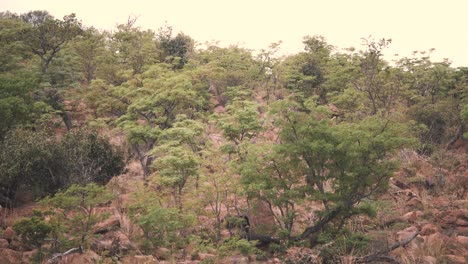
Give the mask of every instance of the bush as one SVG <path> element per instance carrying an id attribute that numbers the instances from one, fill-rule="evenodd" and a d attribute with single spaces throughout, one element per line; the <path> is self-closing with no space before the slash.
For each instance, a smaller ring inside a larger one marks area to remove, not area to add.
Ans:
<path id="1" fill-rule="evenodd" d="M 13 225 L 13 229 L 21 238 L 22 242 L 34 248 L 40 248 L 45 241 L 48 235 L 52 230 L 52 226 L 45 222 L 42 216 L 39 212 L 35 212 L 35 216 L 31 218 L 19 220 Z"/>
<path id="2" fill-rule="evenodd" d="M 258 249 L 257 249 L 255 245 L 257 243 L 253 241 L 249 241 L 245 239 L 241 239 L 233 237 L 226 241 L 220 246 L 219 251 L 221 256 L 226 256 L 228 255 L 235 254 L 238 252 L 245 256 L 249 256 L 257 254 L 261 254 L 262 252 Z"/>
<path id="3" fill-rule="evenodd" d="M 24 130 L 16 130 L 7 134 L 4 140 L 0 142 L 0 204 L 9 207 L 14 205 L 16 192 L 21 189 L 31 192 L 37 197 L 41 197 L 67 187 L 74 183 L 84 185 L 91 182 L 106 184 L 113 176 L 121 173 L 125 166 L 123 152 L 115 148 L 104 138 L 98 136 L 95 132 L 84 131 L 69 132 L 59 139 L 47 133 Z"/>

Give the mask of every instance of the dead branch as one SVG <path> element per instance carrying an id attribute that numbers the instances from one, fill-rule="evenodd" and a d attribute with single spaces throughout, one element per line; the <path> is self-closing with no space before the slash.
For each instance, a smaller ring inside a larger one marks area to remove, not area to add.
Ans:
<path id="1" fill-rule="evenodd" d="M 368 263 L 378 261 L 385 261 L 389 263 L 395 264 L 399 264 L 400 262 L 394 258 L 388 255 L 390 252 L 400 247 L 404 247 L 408 244 L 420 234 L 420 231 L 417 231 L 417 232 L 405 240 L 401 241 L 398 242 L 385 249 L 372 254 L 361 257 L 356 259 L 354 263 Z"/>
<path id="2" fill-rule="evenodd" d="M 82 252 L 82 248 L 80 247 L 76 247 L 78 248 L 73 248 L 63 253 L 54 254 L 54 257 L 53 257 L 46 262 L 49 263 L 55 263 L 55 261 L 59 261 L 57 260 L 67 255 L 77 252 Z"/>

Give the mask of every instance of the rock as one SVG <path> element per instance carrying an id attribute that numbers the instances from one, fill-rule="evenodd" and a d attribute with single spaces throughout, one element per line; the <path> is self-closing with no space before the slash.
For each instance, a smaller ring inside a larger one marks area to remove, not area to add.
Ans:
<path id="1" fill-rule="evenodd" d="M 134 256 L 125 256 L 122 260 L 122 264 L 155 264 L 159 262 L 152 256 L 142 255 L 136 255 Z"/>
<path id="2" fill-rule="evenodd" d="M 1 238 L 0 239 L 0 249 L 7 248 L 9 247 L 9 243 L 8 240 Z"/>
<path id="3" fill-rule="evenodd" d="M 429 248 L 438 248 L 445 247 L 449 240 L 449 237 L 441 233 L 435 233 L 433 234 L 432 234 L 427 237 L 426 244 L 428 247 Z"/>
<path id="4" fill-rule="evenodd" d="M 168 260 L 170 258 L 171 254 L 171 253 L 170 249 L 169 249 L 162 247 L 156 250 L 155 254 L 157 258 L 157 259 L 164 260 Z"/>
<path id="5" fill-rule="evenodd" d="M 437 259 L 435 257 L 429 256 L 425 256 L 421 258 L 421 260 L 420 264 L 437 264 Z"/>
<path id="6" fill-rule="evenodd" d="M 214 108 L 214 112 L 217 113 L 224 113 L 225 112 L 225 108 L 222 106 L 218 106 Z"/>
<path id="7" fill-rule="evenodd" d="M 22 259 L 22 253 L 11 249 L 0 249 L 0 263 L 21 263 Z"/>
<path id="8" fill-rule="evenodd" d="M 109 218 L 102 222 L 98 223 L 95 225 L 93 230 L 94 234 L 103 234 L 120 227 L 120 221 L 119 217 L 113 215 Z"/>
<path id="9" fill-rule="evenodd" d="M 468 220 L 468 210 L 464 209 L 459 209 L 455 210 L 443 211 L 439 212 L 437 216 L 440 217 L 440 222 L 445 225 L 462 225 L 467 223 L 463 220 Z"/>
<path id="10" fill-rule="evenodd" d="M 87 251 L 83 253 L 73 253 L 63 257 L 58 261 L 58 264 L 90 264 L 99 263 L 100 257 L 95 252 L 91 251 Z"/>
<path id="11" fill-rule="evenodd" d="M 91 249 L 96 252 L 100 254 L 101 253 L 104 251 L 109 251 L 111 248 L 112 244 L 112 240 L 110 239 L 100 240 L 94 239 L 91 244 Z"/>
<path id="12" fill-rule="evenodd" d="M 435 233 L 439 231 L 439 228 L 433 224 L 429 223 L 430 224 L 427 224 L 422 227 L 420 235 L 423 236 L 427 236 Z"/>
<path id="13" fill-rule="evenodd" d="M 463 264 L 467 263 L 464 257 L 463 256 L 449 255 L 445 255 L 444 258 L 447 261 L 444 263 L 451 264 Z"/>
<path id="14" fill-rule="evenodd" d="M 38 250 L 39 249 L 35 249 L 31 251 L 26 251 L 22 253 L 22 263 L 30 263 L 33 261 L 31 261 L 34 255 L 37 254 Z"/>
<path id="15" fill-rule="evenodd" d="M 468 221 L 464 219 L 459 218 L 459 219 L 456 220 L 455 225 L 464 227 L 468 227 Z"/>
<path id="16" fill-rule="evenodd" d="M 403 241 L 407 239 L 413 235 L 418 231 L 418 228 L 415 226 L 411 226 L 409 227 L 404 229 L 404 230 L 397 232 L 397 237 L 398 241 Z"/>
<path id="17" fill-rule="evenodd" d="M 468 236 L 457 236 L 456 239 L 457 242 L 462 245 L 466 248 L 468 248 Z"/>
<path id="18" fill-rule="evenodd" d="M 120 241 L 120 246 L 123 254 L 125 254 L 130 250 L 136 250 L 137 248 L 137 246 L 133 243 L 130 240 L 127 235 L 119 231 L 116 231 L 114 235 L 114 237 L 118 238 Z"/>
<path id="19" fill-rule="evenodd" d="M 207 253 L 199 253 L 198 256 L 198 260 L 200 260 L 200 261 L 212 259 L 213 261 L 216 257 L 216 255 Z"/>
<path id="20" fill-rule="evenodd" d="M 416 221 L 416 220 L 422 217 L 424 213 L 423 212 L 418 210 L 418 211 L 409 212 L 402 216 L 402 219 L 411 223 L 417 222 Z"/>
<path id="21" fill-rule="evenodd" d="M 219 263 L 232 264 L 245 264 L 249 263 L 249 261 L 248 257 L 240 255 L 235 255 L 226 258 L 222 261 Z"/>
<path id="22" fill-rule="evenodd" d="M 456 234 L 462 236 L 468 236 L 468 227 L 461 226 L 457 226 L 455 229 Z"/>
<path id="23" fill-rule="evenodd" d="M 416 197 L 414 197 L 410 199 L 406 204 L 407 207 L 411 208 L 420 209 L 424 209 L 424 207 L 421 201 L 421 200 Z"/>
<path id="24" fill-rule="evenodd" d="M 14 238 L 16 234 L 14 230 L 10 227 L 8 227 L 4 230 L 3 235 L 3 237 L 9 241 L 10 241 Z"/>

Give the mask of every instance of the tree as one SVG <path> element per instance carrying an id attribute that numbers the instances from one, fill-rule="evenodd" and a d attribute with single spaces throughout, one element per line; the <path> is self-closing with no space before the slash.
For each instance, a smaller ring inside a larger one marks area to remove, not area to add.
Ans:
<path id="1" fill-rule="evenodd" d="M 259 64 L 254 59 L 250 50 L 234 46 L 227 48 L 221 48 L 211 43 L 207 43 L 207 49 L 197 53 L 193 61 L 194 64 L 198 66 L 209 86 L 208 91 L 213 94 L 218 104 L 223 106 L 232 98 L 225 92 L 240 87 L 252 91 L 257 79 L 261 76 Z"/>
<path id="2" fill-rule="evenodd" d="M 306 97 L 313 96 L 318 96 L 322 104 L 327 102 L 326 94 L 327 92 L 321 85 L 326 81 L 327 67 L 333 47 L 327 43 L 324 37 L 320 36 L 308 36 L 304 38 L 305 52 L 300 53 L 286 58 L 281 67 L 283 84 L 287 88 L 298 92 L 302 92 Z"/>
<path id="3" fill-rule="evenodd" d="M 31 192 L 35 197 L 41 197 L 53 193 L 62 188 L 66 188 L 72 184 L 76 183 L 84 185 L 93 182 L 100 184 L 105 184 L 114 176 L 122 173 L 125 166 L 123 153 L 115 148 L 105 139 L 94 133 L 82 131 L 65 134 L 60 140 L 49 134 L 39 131 L 18 130 L 8 132 L 4 140 L 0 142 L 0 203 L 10 207 L 14 205 L 16 192 L 21 189 Z"/>
<path id="4" fill-rule="evenodd" d="M 288 235 L 295 216 L 294 205 L 307 200 L 320 202 L 322 207 L 316 214 L 316 219 L 299 235 L 292 235 L 291 239 L 305 239 L 322 232 L 326 229 L 336 235 L 350 217 L 357 214 L 371 212 L 361 203 L 366 199 L 371 199 L 386 188 L 389 178 L 397 167 L 396 161 L 392 158 L 396 150 L 412 142 L 406 135 L 404 127 L 392 121 L 369 117 L 358 123 L 334 123 L 329 120 L 327 111 L 322 107 L 318 107 L 312 100 L 308 100 L 302 105 L 290 100 L 286 100 L 275 105 L 273 114 L 278 118 L 274 122 L 281 127 L 279 143 L 269 148 L 259 162 L 248 162 L 243 166 L 242 175 L 247 188 L 255 197 L 268 201 L 270 205 L 280 212 L 281 217 L 276 218 Z M 250 151 L 253 160 L 258 153 Z M 299 180 L 300 176 L 305 178 Z"/>
<path id="5" fill-rule="evenodd" d="M 140 74 L 144 71 L 143 67 L 146 65 L 152 65 L 159 61 L 157 57 L 158 51 L 155 40 L 155 33 L 150 30 L 143 31 L 138 27 L 134 26 L 137 20 L 137 17 L 129 17 L 127 23 L 117 25 L 117 29 L 110 37 L 110 47 L 117 59 L 117 62 L 126 70 L 131 70 L 133 74 Z"/>
<path id="6" fill-rule="evenodd" d="M 202 150 L 204 127 L 201 123 L 179 116 L 179 120 L 172 127 L 165 130 L 160 134 L 158 145 L 149 153 L 156 158 L 155 165 L 156 168 L 157 182 L 164 186 L 168 186 L 173 189 L 172 193 L 176 205 L 181 211 L 183 206 L 182 199 L 182 191 L 190 177 L 196 177 L 198 182 L 200 162 L 200 155 Z"/>
<path id="7" fill-rule="evenodd" d="M 98 205 L 106 202 L 112 199 L 112 195 L 106 190 L 104 186 L 100 186 L 94 183 L 88 183 L 90 184 L 82 185 L 74 184 L 67 189 L 57 193 L 52 197 L 47 197 L 40 201 L 40 204 L 46 207 L 59 209 L 63 212 L 57 211 L 51 216 L 57 219 L 51 221 L 57 221 L 64 225 L 66 232 L 74 238 L 73 243 L 82 253 L 86 246 L 94 225 L 104 216 L 102 215 L 95 215 L 92 210 Z"/>
<path id="8" fill-rule="evenodd" d="M 7 12 L 0 12 L 0 72 L 18 71 L 25 68 L 25 62 L 29 60 L 33 54 L 29 50 L 25 43 L 21 41 L 21 36 L 23 31 L 28 28 L 28 24 L 21 20 L 18 15 Z"/>
<path id="9" fill-rule="evenodd" d="M 139 160 L 143 170 L 145 179 L 151 172 L 151 165 L 154 159 L 149 153 L 155 147 L 162 132 L 163 131 L 172 127 L 178 115 L 183 114 L 189 119 L 193 119 L 206 103 L 205 99 L 195 90 L 190 77 L 188 74 L 170 71 L 168 65 L 162 64 L 152 67 L 143 74 L 142 87 L 131 91 L 131 97 L 126 113 L 117 120 L 118 125 L 127 133 L 128 139 Z M 133 89 L 129 87 L 126 89 Z"/>
<path id="10" fill-rule="evenodd" d="M 84 75 L 82 77 L 87 84 L 91 83 L 95 78 L 100 59 L 106 51 L 105 48 L 105 41 L 104 34 L 93 28 L 89 28 L 82 32 L 84 33 L 80 36 L 77 36 L 70 44 L 72 50 L 78 56 L 81 69 L 80 72 Z"/>
<path id="11" fill-rule="evenodd" d="M 16 127 L 24 127 L 33 126 L 34 123 L 40 121 L 40 116 L 44 113 L 48 112 L 49 109 L 45 103 L 39 100 L 35 100 L 34 95 L 39 89 L 39 79 L 31 73 L 18 71 L 16 76 L 8 73 L 4 74 L 0 74 L 0 118 L 2 121 L 0 124 L 0 141 L 4 138 L 5 134 Z"/>
<path id="12" fill-rule="evenodd" d="M 363 44 L 367 49 L 361 53 L 359 62 L 360 70 L 360 76 L 353 81 L 354 87 L 365 94 L 370 104 L 370 115 L 374 115 L 383 110 L 382 114 L 389 114 L 391 108 L 397 99 L 403 86 L 401 74 L 398 69 L 389 67 L 382 58 L 384 49 L 388 47 L 392 40 L 390 39 L 381 39 L 377 41 L 370 39 L 363 39 Z"/>
<path id="13" fill-rule="evenodd" d="M 190 56 L 194 49 L 195 42 L 190 36 L 186 35 L 182 32 L 178 33 L 174 38 L 172 35 L 172 27 L 166 24 L 164 28 L 160 27 L 157 36 L 161 50 L 160 61 L 173 65 L 173 69 L 182 69 L 187 62 Z"/>
<path id="14" fill-rule="evenodd" d="M 161 200 L 156 194 L 145 187 L 134 193 L 134 200 L 129 206 L 129 215 L 131 220 L 140 227 L 143 233 L 142 248 L 148 252 L 153 252 L 154 249 L 160 247 L 169 247 L 171 250 L 183 247 L 186 242 L 184 231 L 192 225 L 194 221 L 194 217 L 186 212 L 182 213 L 175 208 L 166 208 L 161 205 Z"/>
<path id="15" fill-rule="evenodd" d="M 46 73 L 52 60 L 56 57 L 59 51 L 71 40 L 82 32 L 81 25 L 74 14 L 64 16 L 63 20 L 54 19 L 47 11 L 31 11 L 20 16 L 26 22 L 30 24 L 30 27 L 26 29 L 23 34 L 23 42 L 29 47 L 32 52 L 40 58 L 42 63 L 41 68 L 42 74 Z"/>

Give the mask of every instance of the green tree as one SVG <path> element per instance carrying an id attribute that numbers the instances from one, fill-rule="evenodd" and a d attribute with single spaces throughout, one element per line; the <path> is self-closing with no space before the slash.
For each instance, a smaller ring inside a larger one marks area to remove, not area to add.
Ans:
<path id="1" fill-rule="evenodd" d="M 389 178 L 396 169 L 397 164 L 393 157 L 396 150 L 412 142 L 403 126 L 391 121 L 372 117 L 356 123 L 334 123 L 328 119 L 329 113 L 323 108 L 318 106 L 311 100 L 306 100 L 304 105 L 286 100 L 275 105 L 273 114 L 278 118 L 275 122 L 281 127 L 279 143 L 256 163 L 252 162 L 244 164 L 243 177 L 248 189 L 258 198 L 269 201 L 270 205 L 283 212 L 282 217 L 276 219 L 287 232 L 295 216 L 294 205 L 306 200 L 310 200 L 321 203 L 322 208 L 315 213 L 317 218 L 299 235 L 291 238 L 306 239 L 324 231 L 325 229 L 339 231 L 350 217 L 356 214 L 370 213 L 362 203 L 366 199 L 372 199 L 386 188 Z M 300 175 L 304 180 L 297 180 Z"/>
<path id="2" fill-rule="evenodd" d="M 392 40 L 390 39 L 381 39 L 377 41 L 370 39 L 363 39 L 363 44 L 367 49 L 359 54 L 359 63 L 360 73 L 356 79 L 352 81 L 353 84 L 356 89 L 366 95 L 370 111 L 369 115 L 374 115 L 379 113 L 384 114 L 389 114 L 400 94 L 403 86 L 401 72 L 396 68 L 390 67 L 382 58 L 384 49 L 388 47 Z"/>
<path id="3" fill-rule="evenodd" d="M 35 197 L 41 197 L 67 187 L 74 183 L 83 184 L 94 182 L 105 185 L 112 177 L 121 173 L 125 167 L 123 153 L 115 148 L 105 139 L 96 134 L 83 131 L 66 133 L 60 141 L 53 135 L 38 131 L 15 130 L 8 133 L 4 140 L 0 142 L 0 203 L 9 206 L 14 205 L 16 192 L 21 189 L 31 192 Z"/>
<path id="4" fill-rule="evenodd" d="M 150 168 L 155 158 L 148 153 L 157 145 L 160 136 L 163 131 L 172 127 L 178 115 L 183 114 L 189 119 L 193 119 L 206 103 L 205 98 L 200 95 L 194 87 L 193 83 L 189 75 L 182 72 L 174 72 L 165 64 L 160 64 L 152 67 L 142 75 L 141 86 L 134 90 L 133 84 L 129 82 L 128 87 L 121 87 L 121 93 L 127 92 L 130 94 L 128 107 L 126 113 L 117 120 L 118 125 L 127 133 L 128 140 L 134 150 L 143 170 L 145 178 L 151 173 Z"/>
<path id="5" fill-rule="evenodd" d="M 137 20 L 137 17 L 129 17 L 126 23 L 117 25 L 116 31 L 111 34 L 109 46 L 115 55 L 119 64 L 126 70 L 131 70 L 133 74 L 139 74 L 144 71 L 143 67 L 146 65 L 151 65 L 159 62 L 157 57 L 158 51 L 155 39 L 156 37 L 154 32 L 150 30 L 143 31 L 138 27 L 134 26 Z"/>
<path id="6" fill-rule="evenodd" d="M 156 169 L 157 182 L 164 186 L 168 186 L 173 189 L 172 193 L 174 198 L 175 203 L 181 211 L 183 206 L 182 200 L 183 190 L 189 178 L 196 178 L 198 183 L 200 163 L 200 155 L 202 150 L 204 127 L 201 123 L 179 116 L 182 120 L 177 121 L 172 127 L 167 129 L 162 132 L 159 138 L 159 144 L 151 151 L 150 155 L 154 156 L 156 160 L 154 164 Z"/>
<path id="7" fill-rule="evenodd" d="M 156 194 L 145 187 L 134 193 L 134 202 L 129 207 L 129 214 L 132 221 L 140 227 L 143 232 L 142 249 L 148 252 L 153 252 L 154 249 L 160 247 L 167 247 L 173 250 L 184 247 L 186 242 L 186 229 L 190 227 L 194 221 L 194 217 L 186 212 L 182 213 L 178 210 L 174 208 L 166 208 L 162 206 L 160 198 L 155 195 Z"/>
<path id="8" fill-rule="evenodd" d="M 101 215 L 95 215 L 92 210 L 98 205 L 106 202 L 112 199 L 112 195 L 108 192 L 104 186 L 100 186 L 94 183 L 90 183 L 86 185 L 82 185 L 74 184 L 67 189 L 57 193 L 52 197 L 47 197 L 40 201 L 41 205 L 48 207 L 62 210 L 62 212 L 57 211 L 51 216 L 57 221 L 64 225 L 67 233 L 73 238 L 72 245 L 78 247 L 81 252 L 83 252 L 91 235 L 93 226 L 105 216 Z M 62 239 L 67 239 L 62 235 Z"/>
<path id="9" fill-rule="evenodd" d="M 40 58 L 42 63 L 41 68 L 42 73 L 46 73 L 51 62 L 67 43 L 82 32 L 81 25 L 74 14 L 64 16 L 63 20 L 54 19 L 47 11 L 31 11 L 20 16 L 26 22 L 30 24 L 30 27 L 26 29 L 23 34 L 23 42 L 29 47 L 32 52 Z"/>
<path id="10" fill-rule="evenodd" d="M 159 28 L 157 36 L 159 46 L 161 50 L 160 53 L 160 61 L 165 62 L 172 65 L 174 69 L 182 69 L 189 59 L 194 50 L 195 41 L 189 36 L 184 34 L 183 32 L 178 33 L 174 38 L 172 35 L 172 27 L 166 24 L 164 28 Z"/>

